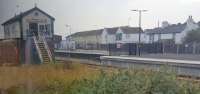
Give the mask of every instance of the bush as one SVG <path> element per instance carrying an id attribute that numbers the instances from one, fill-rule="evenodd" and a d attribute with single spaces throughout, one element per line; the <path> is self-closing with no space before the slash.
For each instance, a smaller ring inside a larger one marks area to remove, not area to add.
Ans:
<path id="1" fill-rule="evenodd" d="M 184 82 L 177 80 L 176 75 L 175 75 L 172 73 L 170 74 L 166 72 L 158 73 L 160 72 L 140 72 L 134 71 L 136 72 L 130 71 L 120 71 L 120 72 L 111 76 L 103 72 L 100 75 L 98 79 L 94 80 L 89 80 L 85 79 L 80 81 L 77 81 L 73 84 L 71 90 L 70 88 L 70 92 L 64 94 L 200 94 L 200 92 L 199 85 L 189 84 L 189 82 Z"/>
<path id="2" fill-rule="evenodd" d="M 79 64 L 75 64 L 70 67 L 70 69 L 66 69 L 66 65 L 60 64 L 56 65 L 50 65 L 32 66 L 10 67 L 0 67 L 0 92 L 4 92 L 8 91 L 8 94 L 200 94 L 200 88 L 199 83 L 194 83 L 191 81 L 179 80 L 176 75 L 176 74 L 168 71 L 156 72 L 144 70 L 117 70 L 102 68 L 105 70 L 100 72 L 100 68 L 93 68 Z"/>

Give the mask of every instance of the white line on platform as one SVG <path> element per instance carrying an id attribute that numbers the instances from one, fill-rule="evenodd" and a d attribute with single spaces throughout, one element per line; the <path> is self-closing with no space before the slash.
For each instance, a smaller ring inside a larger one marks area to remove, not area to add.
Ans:
<path id="1" fill-rule="evenodd" d="M 129 57 L 115 56 L 102 56 L 101 59 L 120 59 L 131 60 L 144 61 L 159 62 L 166 62 L 173 63 L 188 64 L 195 64 L 199 65 L 200 63 L 200 61 L 185 60 L 181 60 L 171 59 L 165 59 L 151 58 L 147 58 L 133 57 Z"/>

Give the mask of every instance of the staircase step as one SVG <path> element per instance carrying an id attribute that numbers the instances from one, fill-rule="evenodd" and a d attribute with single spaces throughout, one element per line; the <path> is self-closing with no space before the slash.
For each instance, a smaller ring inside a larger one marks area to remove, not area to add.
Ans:
<path id="1" fill-rule="evenodd" d="M 48 53 L 47 49 L 45 47 L 45 43 L 41 40 L 37 40 L 37 44 L 41 54 L 42 58 L 41 58 L 43 61 L 43 63 L 50 63 L 50 61 L 51 61 L 49 56 Z"/>

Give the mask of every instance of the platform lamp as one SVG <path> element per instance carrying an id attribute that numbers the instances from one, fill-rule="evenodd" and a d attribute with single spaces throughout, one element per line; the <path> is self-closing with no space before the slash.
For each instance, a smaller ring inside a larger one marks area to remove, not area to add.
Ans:
<path id="1" fill-rule="evenodd" d="M 141 22 L 142 14 L 143 12 L 147 12 L 149 10 L 140 10 L 136 9 L 138 10 L 130 10 L 132 11 L 140 13 L 139 14 L 139 39 L 138 46 L 139 44 L 137 51 L 139 56 L 141 56 L 141 31 L 142 33 Z"/>

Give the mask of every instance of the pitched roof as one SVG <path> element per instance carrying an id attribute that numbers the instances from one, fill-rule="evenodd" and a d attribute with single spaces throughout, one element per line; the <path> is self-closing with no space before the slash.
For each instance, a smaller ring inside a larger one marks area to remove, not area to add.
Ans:
<path id="1" fill-rule="evenodd" d="M 176 33 L 181 33 L 183 30 L 184 32 L 184 30 L 186 27 L 186 23 L 182 24 L 180 23 L 178 24 L 174 24 L 164 28 L 158 28 L 150 29 L 146 29 L 145 32 L 149 34 L 163 34 Z"/>
<path id="2" fill-rule="evenodd" d="M 13 22 L 18 21 L 21 19 L 23 19 L 21 18 L 27 15 L 32 12 L 32 11 L 37 10 L 44 14 L 53 20 L 55 20 L 55 18 L 51 16 L 37 7 L 35 7 L 25 12 L 21 13 L 18 15 L 17 15 L 10 19 L 4 22 L 2 25 L 5 25 Z"/>
<path id="3" fill-rule="evenodd" d="M 104 29 L 98 29 L 100 30 L 96 30 L 86 31 L 78 32 L 71 35 L 73 37 L 86 36 L 98 35 L 102 34 L 103 30 Z"/>
<path id="4" fill-rule="evenodd" d="M 139 28 L 137 27 L 122 26 L 121 27 L 106 28 L 105 28 L 109 35 L 116 34 L 117 30 L 120 28 L 122 29 L 123 33 L 127 34 L 131 34 L 138 33 L 139 32 Z M 101 35 L 104 30 L 105 29 L 101 29 L 97 30 L 85 31 L 75 33 L 71 35 L 72 37 L 87 36 L 97 35 Z M 140 30 L 142 30 L 141 28 Z M 67 37 L 69 37 L 68 35 Z"/>
<path id="5" fill-rule="evenodd" d="M 124 26 L 125 27 L 120 27 L 121 30 L 122 28 L 122 32 L 126 34 L 132 34 L 139 33 L 141 31 L 143 34 L 143 30 L 142 29 L 138 27 L 134 27 Z"/>
<path id="6" fill-rule="evenodd" d="M 117 31 L 119 27 L 114 27 L 112 28 L 106 28 L 107 33 L 110 34 L 115 34 Z"/>
<path id="7" fill-rule="evenodd" d="M 109 35 L 110 34 L 116 34 L 117 30 L 120 28 L 121 29 L 123 33 L 128 34 L 140 33 L 139 32 L 139 27 L 132 27 L 126 26 L 122 26 L 120 27 L 106 28 Z M 140 28 L 140 29 L 142 32 L 144 31 Z"/>

